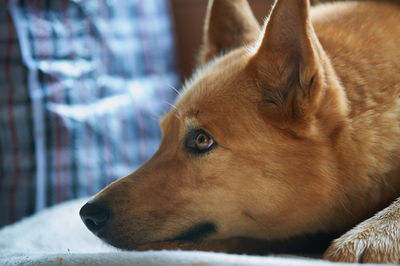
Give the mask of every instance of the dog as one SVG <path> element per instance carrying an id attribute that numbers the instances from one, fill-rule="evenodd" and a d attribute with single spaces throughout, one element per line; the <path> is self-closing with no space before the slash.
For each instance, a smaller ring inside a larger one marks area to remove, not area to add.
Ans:
<path id="1" fill-rule="evenodd" d="M 332 242 L 323 255 L 324 259 L 335 261 L 400 263 L 400 135 L 400 5 L 383 1 L 351 2 L 339 2 L 311 7 L 308 0 L 277 0 L 263 26 L 258 25 L 246 0 L 210 0 L 207 11 L 203 44 L 199 57 L 199 67 L 191 79 L 186 82 L 173 108 L 162 120 L 160 124 L 163 134 L 159 149 L 150 160 L 133 173 L 111 184 L 99 193 L 80 210 L 81 218 L 90 230 L 108 243 L 123 249 L 151 249 L 172 248 L 231 251 L 244 246 L 248 238 L 260 241 L 291 240 L 306 235 L 329 234 L 341 236 Z"/>

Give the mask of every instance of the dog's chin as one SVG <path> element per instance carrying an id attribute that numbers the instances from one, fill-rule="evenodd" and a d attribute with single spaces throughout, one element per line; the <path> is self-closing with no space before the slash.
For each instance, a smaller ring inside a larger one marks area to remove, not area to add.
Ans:
<path id="1" fill-rule="evenodd" d="M 146 251 L 147 250 L 174 250 L 178 249 L 183 250 L 195 250 L 221 252 L 235 254 L 263 255 L 270 254 L 290 254 L 316 257 L 320 257 L 330 244 L 332 240 L 340 234 L 319 233 L 293 237 L 282 240 L 266 240 L 244 237 L 233 237 L 225 239 L 208 239 L 206 236 L 200 239 L 192 240 L 173 239 L 169 240 L 154 241 L 145 243 L 135 243 L 128 240 L 110 243 L 111 244 L 121 249 L 128 250 Z"/>
<path id="2" fill-rule="evenodd" d="M 148 236 L 127 234 L 125 230 L 119 228 L 118 232 L 105 230 L 98 231 L 97 236 L 106 242 L 118 248 L 126 250 L 136 250 L 140 251 L 151 250 L 173 250 L 177 249 L 186 250 L 195 250 L 221 252 L 237 254 L 252 254 L 256 255 L 275 254 L 284 254 L 319 255 L 323 253 L 330 244 L 332 240 L 339 236 L 340 232 L 335 234 L 327 233 L 323 233 L 300 235 L 285 239 L 269 240 L 260 239 L 238 236 L 222 239 L 218 239 L 218 229 L 214 222 L 207 221 L 199 223 L 179 232 L 175 236 L 168 238 L 162 238 L 158 240 L 153 238 L 150 240 Z"/>
<path id="3" fill-rule="evenodd" d="M 161 249 L 186 249 L 191 249 L 188 247 L 196 247 L 200 243 L 217 232 L 217 228 L 215 224 L 211 222 L 203 222 L 194 225 L 170 238 L 166 238 L 158 240 L 150 240 L 144 236 L 137 234 L 133 237 L 122 230 L 114 231 L 109 228 L 105 228 L 96 232 L 96 235 L 104 241 L 111 245 L 120 249 L 129 250 L 143 250 L 152 249 L 156 250 Z"/>
<path id="4" fill-rule="evenodd" d="M 177 249 L 186 250 L 195 250 L 221 252 L 236 254 L 263 255 L 272 254 L 289 254 L 316 257 L 321 257 L 323 253 L 328 247 L 333 239 L 339 235 L 337 234 L 320 233 L 310 235 L 298 236 L 282 240 L 266 240 L 244 237 L 235 237 L 224 239 L 216 239 L 210 240 L 206 239 L 195 241 L 164 241 L 144 244 L 136 247 L 135 250 L 141 251 L 150 250 L 173 250 Z"/>
<path id="5" fill-rule="evenodd" d="M 201 239 L 203 240 L 196 240 L 192 241 L 186 240 L 166 240 L 146 241 L 142 241 L 138 242 L 131 239 L 126 238 L 122 237 L 114 239 L 104 238 L 103 236 L 102 240 L 111 245 L 117 248 L 130 251 L 131 250 L 143 251 L 148 250 L 173 250 L 177 249 L 186 250 L 191 250 L 214 251 L 226 251 L 220 248 L 218 250 L 214 248 L 213 249 L 214 245 L 207 244 L 211 241 Z"/>

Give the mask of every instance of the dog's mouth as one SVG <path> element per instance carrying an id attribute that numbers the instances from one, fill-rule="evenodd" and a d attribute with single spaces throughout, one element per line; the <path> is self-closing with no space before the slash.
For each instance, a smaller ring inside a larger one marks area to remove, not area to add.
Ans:
<path id="1" fill-rule="evenodd" d="M 215 239 L 211 237 L 218 232 L 218 228 L 216 224 L 210 221 L 206 221 L 194 225 L 184 230 L 175 237 L 162 239 L 153 241 L 137 241 L 124 234 L 108 238 L 106 237 L 100 237 L 104 240 L 115 247 L 126 250 L 136 250 L 140 251 L 149 250 L 170 250 L 174 249 L 189 250 L 198 250 L 224 252 L 238 254 L 252 254 L 261 255 L 273 253 L 280 254 L 321 254 L 329 245 L 332 240 L 337 237 L 337 234 L 323 233 L 299 236 L 279 240 L 265 240 L 238 236 L 226 239 Z"/>
<path id="2" fill-rule="evenodd" d="M 204 240 L 211 235 L 217 233 L 217 227 L 214 223 L 210 222 L 203 222 L 194 225 L 190 227 L 181 233 L 178 233 L 176 237 L 161 239 L 163 240 L 149 241 L 136 241 L 124 234 L 118 235 L 107 235 L 107 231 L 101 231 L 96 234 L 99 237 L 110 244 L 118 248 L 126 250 L 134 250 L 140 247 L 150 247 L 150 248 L 159 246 L 163 248 L 166 244 L 169 247 L 178 247 L 182 245 L 186 245 L 190 243 L 196 243 L 200 242 Z"/>
<path id="3" fill-rule="evenodd" d="M 199 235 L 199 237 L 193 238 L 198 240 L 181 240 L 181 239 L 152 242 L 137 246 L 133 249 L 140 251 L 153 250 L 172 250 L 176 249 L 185 250 L 196 250 L 220 252 L 235 254 L 264 255 L 271 254 L 290 254 L 315 257 L 321 257 L 322 254 L 330 244 L 332 240 L 338 236 L 338 234 L 322 233 L 292 237 L 287 239 L 266 240 L 244 237 L 235 237 L 224 239 L 208 239 L 209 234 L 205 233 L 204 235 Z M 193 228 L 204 226 L 206 226 L 202 224 L 194 227 Z"/>
<path id="4" fill-rule="evenodd" d="M 217 232 L 217 228 L 215 224 L 211 222 L 204 222 L 193 226 L 179 235 L 178 237 L 168 240 L 169 241 L 198 241 L 203 239 L 210 235 L 215 233 Z"/>

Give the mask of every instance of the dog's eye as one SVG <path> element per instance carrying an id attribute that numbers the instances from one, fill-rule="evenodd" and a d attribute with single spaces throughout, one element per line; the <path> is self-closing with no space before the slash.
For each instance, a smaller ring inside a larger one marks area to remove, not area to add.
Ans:
<path id="1" fill-rule="evenodd" d="M 196 137 L 195 143 L 198 150 L 205 150 L 209 148 L 213 143 L 212 137 L 211 139 L 208 135 L 207 135 L 203 133 L 199 133 Z"/>
<path id="2" fill-rule="evenodd" d="M 199 153 L 207 152 L 208 151 L 215 146 L 215 142 L 213 138 L 207 133 L 203 130 L 196 130 L 194 131 L 189 133 L 186 142 L 186 147 L 190 152 Z"/>

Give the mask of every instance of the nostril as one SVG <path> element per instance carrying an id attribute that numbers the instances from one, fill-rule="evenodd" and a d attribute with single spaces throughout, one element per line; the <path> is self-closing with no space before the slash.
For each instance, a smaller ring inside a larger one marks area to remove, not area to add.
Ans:
<path id="1" fill-rule="evenodd" d="M 97 203 L 93 202 L 88 202 L 81 208 L 80 212 L 80 216 L 84 223 L 88 228 L 90 230 L 94 233 L 97 233 L 100 229 L 104 227 L 110 217 L 110 213 L 109 209 L 106 208 Z"/>

